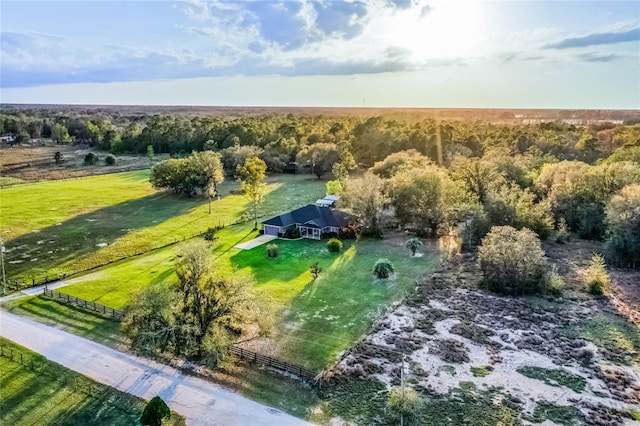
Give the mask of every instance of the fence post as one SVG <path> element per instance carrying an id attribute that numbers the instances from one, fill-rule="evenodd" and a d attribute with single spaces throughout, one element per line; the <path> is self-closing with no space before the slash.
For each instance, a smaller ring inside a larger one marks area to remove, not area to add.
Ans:
<path id="1" fill-rule="evenodd" d="M 24 354 L 20 353 L 20 364 L 23 365 L 23 355 Z"/>

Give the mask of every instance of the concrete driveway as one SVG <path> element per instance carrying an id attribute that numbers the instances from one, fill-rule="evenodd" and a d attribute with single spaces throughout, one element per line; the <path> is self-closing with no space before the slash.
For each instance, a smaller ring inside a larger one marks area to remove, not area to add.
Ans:
<path id="1" fill-rule="evenodd" d="M 261 235 L 251 240 L 234 246 L 234 248 L 245 250 L 250 250 L 278 238 L 278 237 L 270 235 Z"/>

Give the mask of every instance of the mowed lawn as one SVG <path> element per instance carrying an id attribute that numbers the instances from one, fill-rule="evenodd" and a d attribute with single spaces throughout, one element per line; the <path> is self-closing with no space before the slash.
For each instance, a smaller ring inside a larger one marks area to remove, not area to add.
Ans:
<path id="1" fill-rule="evenodd" d="M 326 241 L 306 240 L 277 240 L 280 255 L 275 259 L 267 258 L 265 245 L 249 250 L 238 250 L 232 246 L 258 235 L 251 231 L 251 225 L 240 225 L 221 230 L 211 256 L 217 259 L 218 267 L 230 272 L 237 267 L 237 273 L 253 274 L 259 288 L 274 299 L 279 310 L 278 332 L 272 337 L 272 346 L 281 358 L 315 369 L 322 369 L 335 360 L 339 352 L 349 347 L 368 330 L 376 313 L 381 312 L 412 289 L 419 278 L 435 269 L 439 260 L 438 251 L 425 247 L 426 255 L 412 258 L 405 246 L 406 234 L 390 234 L 383 239 L 363 239 L 359 241 L 346 241 L 341 253 L 330 253 L 326 248 Z M 176 246 L 109 266 L 83 277 L 83 281 L 60 289 L 61 292 L 121 309 L 141 289 L 153 282 L 175 280 Z M 390 280 L 377 280 L 372 273 L 372 267 L 376 260 L 383 257 L 390 259 L 397 270 Z M 314 281 L 308 267 L 317 261 L 322 269 L 320 277 Z"/>
<path id="2" fill-rule="evenodd" d="M 10 281 L 30 282 L 56 278 L 61 273 L 72 274 L 182 240 L 205 231 L 209 226 L 226 225 L 249 219 L 248 202 L 244 196 L 237 194 L 238 182 L 228 181 L 222 185 L 222 199 L 212 202 L 212 214 L 208 214 L 208 202 L 204 197 L 186 198 L 153 189 L 148 181 L 148 170 L 99 176 L 77 180 L 45 182 L 0 190 L 0 233 L 7 247 L 5 262 L 7 277 Z M 261 216 L 274 215 L 284 210 L 300 206 L 324 195 L 325 183 L 306 175 L 279 175 L 269 178 L 268 194 L 260 211 Z"/>
<path id="3" fill-rule="evenodd" d="M 35 369 L 24 366 L 8 357 L 0 357 L 0 423 L 4 425 L 86 425 L 90 424 L 103 425 L 136 425 L 145 405 L 145 401 L 133 396 L 102 385 L 26 349 L 4 338 L 0 338 L 0 342 L 6 355 L 12 350 L 16 361 L 22 353 L 24 362 L 30 364 L 33 359 Z M 173 412 L 171 420 L 165 425 L 185 425 L 184 418 Z"/>

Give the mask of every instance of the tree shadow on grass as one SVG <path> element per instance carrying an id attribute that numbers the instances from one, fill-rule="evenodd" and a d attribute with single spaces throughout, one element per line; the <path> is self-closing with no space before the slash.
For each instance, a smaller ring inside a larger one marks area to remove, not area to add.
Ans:
<path id="1" fill-rule="evenodd" d="M 174 196 L 166 193 L 159 193 L 124 202 L 74 217 L 64 222 L 6 241 L 7 251 L 5 258 L 6 273 L 9 280 L 31 281 L 33 278 L 40 282 L 46 278 L 50 280 L 57 278 L 57 274 L 48 270 L 59 271 L 60 265 L 96 251 L 133 231 L 145 228 L 153 227 L 171 218 L 182 215 L 204 203 L 203 199 L 191 199 Z M 150 250 L 155 244 L 172 242 L 171 230 L 163 230 L 163 234 L 143 243 Z M 114 252 L 113 259 L 136 254 L 126 252 L 127 248 L 123 247 L 123 252 Z M 22 263 L 10 263 L 21 259 Z"/>

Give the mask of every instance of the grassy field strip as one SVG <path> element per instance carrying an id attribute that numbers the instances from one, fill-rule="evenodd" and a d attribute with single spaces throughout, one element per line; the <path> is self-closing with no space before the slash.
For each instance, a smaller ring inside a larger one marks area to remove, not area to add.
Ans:
<path id="1" fill-rule="evenodd" d="M 0 338 L 0 345 L 5 356 L 0 356 L 0 413 L 3 424 L 16 426 L 42 424 L 69 425 L 90 424 L 127 425 L 137 424 L 145 404 L 144 400 L 108 387 L 93 381 L 86 377 L 65 368 L 4 338 Z M 166 424 L 173 425 L 185 424 L 183 418 L 173 412 L 172 419 Z"/>
<path id="2" fill-rule="evenodd" d="M 3 190 L 2 218 L 24 215 L 20 228 L 13 230 L 14 219 L 2 223 L 2 235 L 15 235 L 15 238 L 5 238 L 7 249 L 7 273 L 10 280 L 25 281 L 53 279 L 63 272 L 69 275 L 183 240 L 205 231 L 209 226 L 226 225 L 248 219 L 247 200 L 241 195 L 231 194 L 237 190 L 237 182 L 228 182 L 223 185 L 221 200 L 212 202 L 212 214 L 208 215 L 208 203 L 202 198 L 190 199 L 153 191 L 147 180 L 148 172 L 136 172 L 91 178 L 80 181 L 46 183 L 31 185 L 39 195 L 34 197 L 17 188 Z M 272 177 L 268 188 L 269 192 L 260 212 L 262 216 L 273 215 L 316 199 L 324 193 L 324 183 L 305 176 L 287 176 Z M 87 182 L 98 183 L 106 179 L 116 180 L 120 191 L 99 192 L 100 200 L 92 200 L 96 191 L 92 191 Z M 67 202 L 57 196 L 46 198 L 49 192 L 67 194 L 73 201 Z M 89 198 L 84 211 L 79 209 L 78 199 Z M 45 205 L 55 205 L 53 213 L 41 214 Z M 133 194 L 141 197 L 122 199 L 121 193 Z M 112 205 L 105 206 L 105 200 L 111 197 Z M 69 212 L 64 220 L 60 210 Z M 79 188 L 71 184 L 83 183 Z M 41 186 L 48 188 L 43 194 Z"/>

